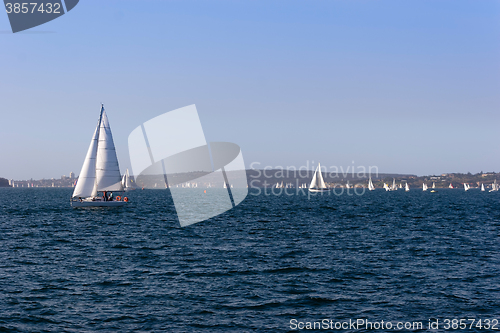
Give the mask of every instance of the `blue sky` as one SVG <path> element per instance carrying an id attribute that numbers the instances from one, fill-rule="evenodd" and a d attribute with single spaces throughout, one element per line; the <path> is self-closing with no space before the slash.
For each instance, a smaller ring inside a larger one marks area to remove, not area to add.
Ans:
<path id="1" fill-rule="evenodd" d="M 290 1 L 224 1 L 84 0 L 64 16 L 23 33 L 11 34 L 7 14 L 0 15 L 0 113 L 2 120 L 0 135 L 0 177 L 19 179 L 59 177 L 72 171 L 78 174 L 97 121 L 100 103 L 104 102 L 112 128 L 122 171 L 130 165 L 127 146 L 128 134 L 140 124 L 164 112 L 196 103 L 207 141 L 228 141 L 240 144 L 247 166 L 258 161 L 261 166 L 299 166 L 318 161 L 327 166 L 377 166 L 380 172 L 414 173 L 419 175 L 452 172 L 500 171 L 499 127 L 500 121 L 500 1 Z"/>

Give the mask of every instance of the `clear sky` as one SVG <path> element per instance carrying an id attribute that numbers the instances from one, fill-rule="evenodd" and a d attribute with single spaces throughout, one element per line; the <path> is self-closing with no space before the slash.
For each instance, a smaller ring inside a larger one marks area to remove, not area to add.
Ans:
<path id="1" fill-rule="evenodd" d="M 380 172 L 412 173 L 419 175 L 454 172 L 500 171 L 500 1 L 454 1 L 396 0 L 392 1 L 242 0 L 169 1 L 139 0 L 82 0 L 72 11 L 55 20 L 22 33 L 11 34 L 7 14 L 0 14 L 0 177 L 19 179 L 57 178 L 72 171 L 79 174 L 99 113 L 100 103 L 104 102 L 113 132 L 122 171 L 130 165 L 127 146 L 128 135 L 138 125 L 164 112 L 196 103 L 207 141 L 229 141 L 241 145 L 247 168 L 253 162 L 261 162 L 260 166 L 299 166 L 318 161 L 327 166 L 378 166 Z"/>

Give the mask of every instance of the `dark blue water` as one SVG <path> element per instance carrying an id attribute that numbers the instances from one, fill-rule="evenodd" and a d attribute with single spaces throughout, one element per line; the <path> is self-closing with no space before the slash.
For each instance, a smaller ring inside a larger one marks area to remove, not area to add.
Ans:
<path id="1" fill-rule="evenodd" d="M 379 190 L 359 196 L 282 196 L 249 195 L 240 206 L 216 218 L 184 228 L 179 227 L 168 191 L 136 191 L 129 194 L 131 205 L 120 209 L 72 209 L 69 205 L 70 189 L 0 189 L 0 331 L 46 332 L 143 331 L 188 332 L 293 332 L 290 321 L 314 322 L 327 318 L 338 322 L 363 318 L 373 321 L 420 321 L 427 325 L 429 319 L 439 319 L 441 326 L 446 318 L 500 319 L 500 193 L 482 193 L 477 190 L 441 190 L 435 194 L 416 190 L 392 192 Z M 352 328 L 344 331 L 360 332 L 368 330 Z M 464 331 L 486 331 L 472 327 Z"/>

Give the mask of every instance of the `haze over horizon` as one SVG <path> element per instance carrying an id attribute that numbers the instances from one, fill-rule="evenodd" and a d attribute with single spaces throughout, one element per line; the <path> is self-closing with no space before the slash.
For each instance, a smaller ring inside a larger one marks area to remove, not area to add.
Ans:
<path id="1" fill-rule="evenodd" d="M 11 34 L 7 14 L 0 15 L 1 83 L 0 177 L 17 180 L 59 178 L 72 172 L 79 174 L 103 101 L 110 121 L 122 173 L 130 166 L 127 144 L 128 134 L 142 123 L 165 112 L 196 103 L 207 141 L 230 141 L 241 146 L 247 169 L 255 160 L 264 166 L 302 166 L 309 160 L 328 166 L 377 166 L 380 173 L 427 175 L 449 173 L 500 172 L 500 149 L 497 137 L 500 122 L 500 3 L 496 1 L 307 1 L 185 1 L 83 0 L 68 14 L 24 33 Z"/>

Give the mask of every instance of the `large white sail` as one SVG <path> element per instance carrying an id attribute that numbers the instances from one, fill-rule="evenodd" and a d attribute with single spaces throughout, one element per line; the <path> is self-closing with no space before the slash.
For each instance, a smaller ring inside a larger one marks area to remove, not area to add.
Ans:
<path id="1" fill-rule="evenodd" d="M 405 187 L 405 191 L 410 191 L 410 189 L 408 184 L 406 181 Z"/>
<path id="2" fill-rule="evenodd" d="M 424 182 L 423 185 L 423 191 L 427 191 L 428 187 Z"/>
<path id="3" fill-rule="evenodd" d="M 112 135 L 108 120 L 103 106 L 101 112 L 101 116 L 96 163 L 96 187 L 97 191 L 123 191 L 123 187 L 121 181 L 121 176 Z"/>
<path id="4" fill-rule="evenodd" d="M 93 136 L 85 159 L 76 184 L 72 197 L 81 197 L 83 198 L 92 196 L 93 194 L 96 182 L 96 160 L 98 144 L 99 134 L 100 121 L 99 121 Z"/>
<path id="5" fill-rule="evenodd" d="M 481 186 L 481 191 L 485 191 L 484 183 L 482 183 Z"/>

